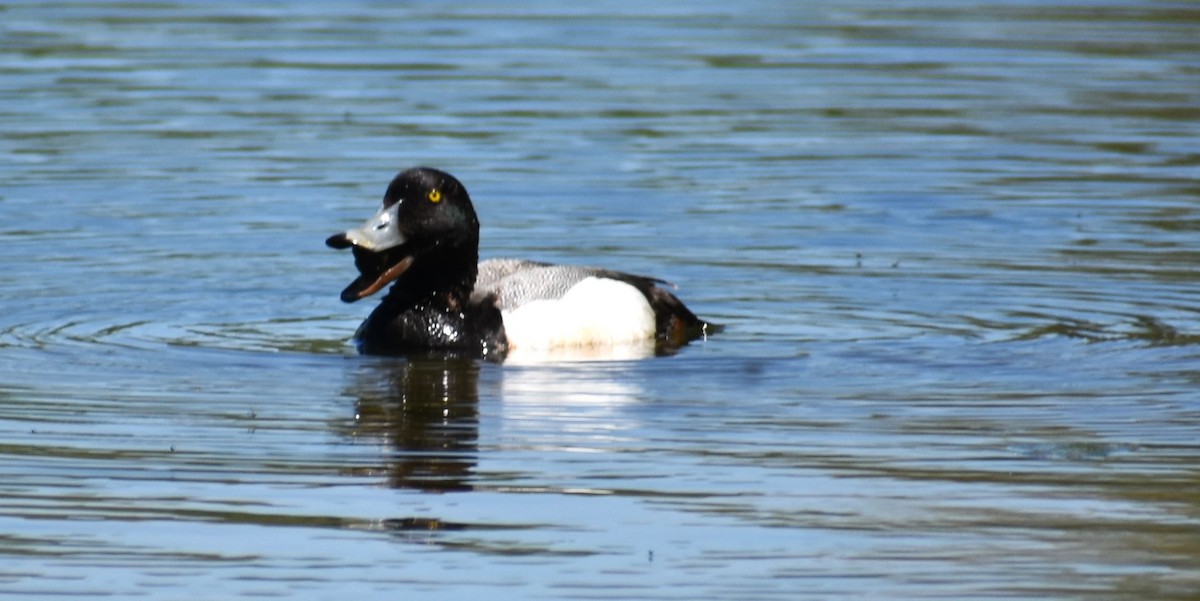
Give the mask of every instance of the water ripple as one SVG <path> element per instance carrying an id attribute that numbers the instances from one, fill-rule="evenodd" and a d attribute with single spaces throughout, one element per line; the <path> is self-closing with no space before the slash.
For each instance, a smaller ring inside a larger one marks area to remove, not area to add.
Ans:
<path id="1" fill-rule="evenodd" d="M 5 4 L 0 37 L 0 216 L 0 597 L 393 597 L 398 589 L 429 597 L 596 598 L 1015 598 L 1191 599 L 1200 587 L 1196 482 L 1200 315 L 1196 297 L 1198 12 L 1179 3 L 875 2 L 504 3 L 133 4 L 49 1 Z M 459 174 L 478 203 L 484 254 L 606 266 L 670 279 L 696 311 L 730 327 L 717 338 L 656 360 L 504 365 L 356 357 L 346 343 L 371 306 L 337 301 L 353 266 L 321 245 L 327 233 L 361 221 L 397 169 L 424 162 Z"/>

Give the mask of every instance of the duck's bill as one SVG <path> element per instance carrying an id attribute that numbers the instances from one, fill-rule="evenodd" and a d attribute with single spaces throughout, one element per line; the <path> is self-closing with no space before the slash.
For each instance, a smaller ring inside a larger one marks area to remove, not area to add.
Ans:
<path id="1" fill-rule="evenodd" d="M 352 247 L 377 252 L 386 251 L 403 245 L 406 241 L 398 226 L 398 218 L 399 202 L 388 207 L 384 207 L 360 226 L 332 236 L 326 240 L 326 244 L 332 248 L 343 249 Z"/>
<path id="2" fill-rule="evenodd" d="M 361 274 L 343 290 L 340 297 L 343 302 L 351 303 L 376 293 L 387 286 L 398 278 L 411 267 L 414 259 L 412 255 L 391 253 L 377 253 L 363 249 L 359 247 L 353 247 L 355 263 Z"/>
<path id="3" fill-rule="evenodd" d="M 396 225 L 398 204 L 380 210 L 360 227 L 330 236 L 326 241 L 327 246 L 337 249 L 352 248 L 356 266 L 361 275 L 340 294 L 344 302 L 354 302 L 378 292 L 403 274 L 412 265 L 413 257 L 404 249 L 406 240 Z"/>

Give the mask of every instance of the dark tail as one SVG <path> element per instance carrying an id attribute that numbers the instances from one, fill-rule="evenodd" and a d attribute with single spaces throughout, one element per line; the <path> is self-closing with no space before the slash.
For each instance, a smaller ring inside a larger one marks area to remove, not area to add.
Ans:
<path id="1" fill-rule="evenodd" d="M 674 348 L 684 345 L 691 341 L 723 330 L 724 326 L 700 319 L 673 294 L 661 288 L 655 286 L 650 288 L 647 295 L 656 317 L 656 330 L 659 341 L 669 347 Z"/>

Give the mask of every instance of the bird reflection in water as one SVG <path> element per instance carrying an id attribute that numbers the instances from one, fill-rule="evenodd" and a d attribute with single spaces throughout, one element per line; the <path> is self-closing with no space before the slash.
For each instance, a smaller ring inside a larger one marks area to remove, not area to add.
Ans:
<path id="1" fill-rule="evenodd" d="M 478 454 L 478 387 L 479 363 L 468 359 L 411 359 L 404 361 L 374 362 L 362 365 L 350 394 L 357 399 L 355 421 L 350 434 L 360 440 L 365 438 L 383 441 L 391 449 L 386 466 L 355 471 L 361 475 L 385 472 L 389 485 L 399 488 L 410 488 L 433 492 L 471 491 L 471 481 Z"/>

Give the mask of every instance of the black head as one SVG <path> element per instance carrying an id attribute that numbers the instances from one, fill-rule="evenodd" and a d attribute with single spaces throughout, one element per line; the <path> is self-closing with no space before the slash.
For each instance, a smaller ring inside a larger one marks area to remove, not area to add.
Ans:
<path id="1" fill-rule="evenodd" d="M 467 191 L 455 177 L 436 169 L 420 167 L 402 171 L 390 183 L 384 196 L 382 208 L 362 226 L 329 237 L 325 244 L 336 249 L 352 248 L 360 276 L 341 293 L 344 302 L 353 302 L 370 295 L 397 280 L 414 296 L 445 292 L 465 297 L 469 294 L 476 275 L 478 258 L 479 223 Z"/>

